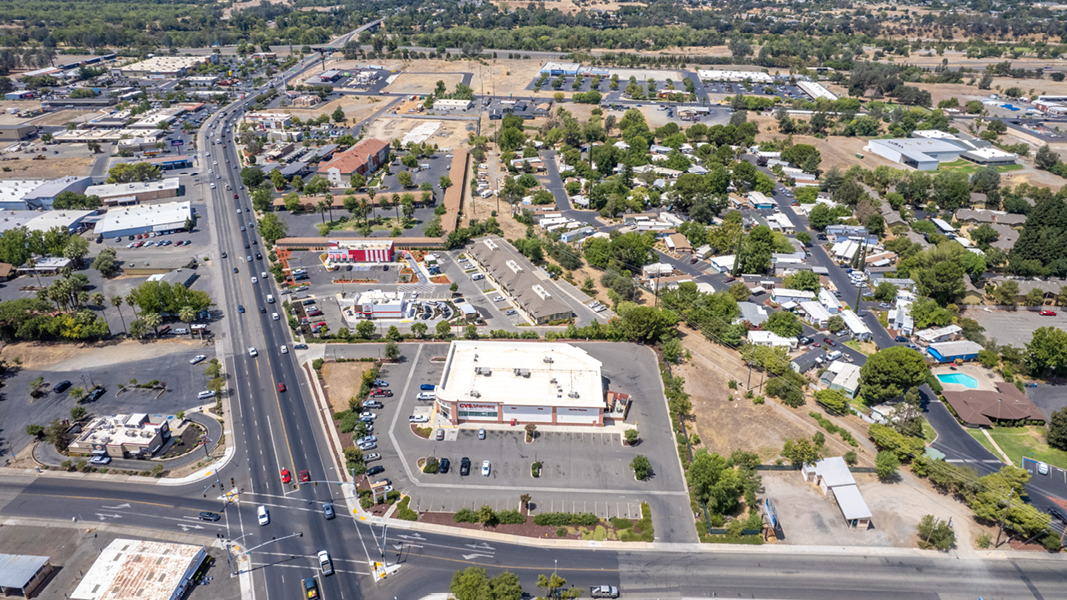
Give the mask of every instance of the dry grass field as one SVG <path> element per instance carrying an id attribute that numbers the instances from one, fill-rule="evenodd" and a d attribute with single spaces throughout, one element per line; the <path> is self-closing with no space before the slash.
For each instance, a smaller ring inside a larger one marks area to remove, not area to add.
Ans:
<path id="1" fill-rule="evenodd" d="M 4 169 L 2 177 L 11 178 L 21 177 L 34 178 L 57 178 L 69 175 L 89 175 L 95 161 L 94 157 L 55 158 L 49 156 L 44 160 L 32 160 L 28 158 L 21 158 L 14 160 L 0 160 L 0 168 Z"/>
<path id="2" fill-rule="evenodd" d="M 401 138 L 411 130 L 433 120 L 431 119 L 414 119 L 397 116 L 389 116 L 376 119 L 367 128 L 367 137 L 391 141 L 396 138 Z M 474 132 L 475 123 L 466 121 L 446 121 L 440 121 L 440 128 L 425 142 L 437 145 L 442 150 L 464 147 L 468 139 L 468 133 Z M 444 132 L 448 135 L 438 135 Z"/>
<path id="3" fill-rule="evenodd" d="M 346 96 L 312 108 L 298 108 L 286 107 L 280 111 L 298 117 L 303 120 L 317 117 L 323 114 L 331 115 L 339 106 L 344 111 L 347 119 L 351 122 L 359 122 L 368 117 L 384 105 L 376 98 L 350 96 Z"/>
<path id="4" fill-rule="evenodd" d="M 610 13 L 617 12 L 621 6 L 642 8 L 647 5 L 636 3 L 622 3 L 612 0 L 551 0 L 544 3 L 546 10 L 557 10 L 566 14 L 574 14 L 583 10 L 595 9 L 604 10 Z M 492 3 L 504 11 L 527 7 L 529 2 L 517 0 L 497 0 Z"/>

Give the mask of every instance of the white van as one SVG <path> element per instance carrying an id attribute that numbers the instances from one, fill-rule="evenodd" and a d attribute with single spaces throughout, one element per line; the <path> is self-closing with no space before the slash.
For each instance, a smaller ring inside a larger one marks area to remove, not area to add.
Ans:
<path id="1" fill-rule="evenodd" d="M 274 297 L 272 295 L 268 294 L 267 297 L 267 302 L 273 304 L 275 301 Z"/>
<path id="2" fill-rule="evenodd" d="M 422 392 L 417 395 L 417 400 L 428 401 L 433 401 L 436 397 L 435 392 Z"/>
<path id="3" fill-rule="evenodd" d="M 213 391 L 203 391 L 198 394 L 198 399 L 205 399 L 214 397 L 217 394 Z"/>
<path id="4" fill-rule="evenodd" d="M 831 362 L 838 359 L 842 357 L 842 352 L 836 350 L 827 354 L 826 359 L 829 362 Z"/>

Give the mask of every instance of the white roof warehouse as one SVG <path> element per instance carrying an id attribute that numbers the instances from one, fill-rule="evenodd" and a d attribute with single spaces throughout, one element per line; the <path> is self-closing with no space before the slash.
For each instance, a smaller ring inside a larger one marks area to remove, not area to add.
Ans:
<path id="1" fill-rule="evenodd" d="M 120 538 L 114 540 L 102 551 L 70 597 L 77 600 L 125 600 L 135 598 L 139 600 L 177 600 L 183 596 L 194 575 L 207 556 L 204 546 L 126 539 Z"/>
<path id="2" fill-rule="evenodd" d="M 191 203 L 187 201 L 148 205 L 141 205 L 129 206 L 111 210 L 98 221 L 94 232 L 105 237 L 133 235 L 141 233 L 177 230 L 183 228 L 186 222 L 192 215 Z"/>
<path id="3" fill-rule="evenodd" d="M 551 425 L 573 425 L 602 426 L 605 401 L 601 363 L 583 350 L 569 344 L 497 341 L 453 341 L 450 347 L 441 381 L 436 390 L 436 402 L 440 414 L 454 423 L 535 423 Z"/>

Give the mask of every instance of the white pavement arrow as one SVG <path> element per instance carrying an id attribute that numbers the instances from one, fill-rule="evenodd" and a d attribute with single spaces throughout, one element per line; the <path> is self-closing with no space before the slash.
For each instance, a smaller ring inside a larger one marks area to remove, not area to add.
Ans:
<path id="1" fill-rule="evenodd" d="M 471 554 L 467 555 L 465 554 L 461 556 L 466 560 L 470 560 L 477 557 L 493 558 L 495 557 L 491 555 L 479 554 Z"/>
<path id="2" fill-rule="evenodd" d="M 403 539 L 412 539 L 421 541 L 425 541 L 426 538 L 422 537 L 421 535 L 416 533 L 417 534 L 409 535 L 402 534 L 397 536 Z"/>
<path id="3" fill-rule="evenodd" d="M 203 529 L 203 527 L 199 525 L 194 525 L 180 524 L 179 527 L 184 531 L 189 531 L 187 530 L 191 528 L 194 529 Z"/>
<path id="4" fill-rule="evenodd" d="M 475 549 L 480 550 L 484 550 L 495 551 L 495 549 L 484 542 L 477 544 L 465 544 L 465 546 Z"/>
<path id="5" fill-rule="evenodd" d="M 115 506 L 102 506 L 102 508 L 113 510 L 117 510 L 121 509 L 130 508 L 131 506 L 130 504 L 126 503 Z"/>
<path id="6" fill-rule="evenodd" d="M 117 519 L 121 518 L 121 515 L 115 514 L 94 513 L 100 518 L 101 521 L 108 519 L 106 518 L 113 518 Z"/>

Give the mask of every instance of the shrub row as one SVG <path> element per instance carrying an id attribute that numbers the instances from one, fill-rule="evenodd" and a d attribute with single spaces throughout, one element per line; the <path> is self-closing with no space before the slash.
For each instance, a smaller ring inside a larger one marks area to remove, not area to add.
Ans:
<path id="1" fill-rule="evenodd" d="M 808 415 L 814 419 L 828 432 L 832 434 L 836 433 L 839 434 L 842 439 L 852 447 L 857 447 L 858 443 L 849 431 L 839 427 L 824 417 L 819 413 L 811 410 Z"/>
<path id="2" fill-rule="evenodd" d="M 539 514 L 534 517 L 534 524 L 542 526 L 595 526 L 599 521 L 598 517 L 591 513 L 567 513 L 557 512 L 555 513 L 543 513 Z"/>
<path id="3" fill-rule="evenodd" d="M 418 519 L 418 515 L 415 511 L 410 509 L 409 506 L 410 497 L 404 497 L 398 505 L 397 515 L 400 519 L 410 521 L 415 521 Z"/>

